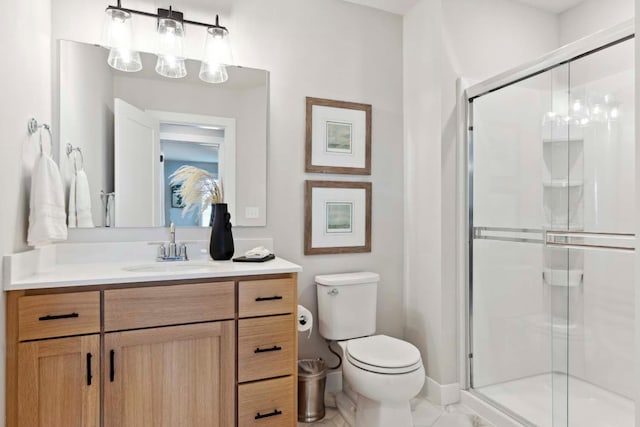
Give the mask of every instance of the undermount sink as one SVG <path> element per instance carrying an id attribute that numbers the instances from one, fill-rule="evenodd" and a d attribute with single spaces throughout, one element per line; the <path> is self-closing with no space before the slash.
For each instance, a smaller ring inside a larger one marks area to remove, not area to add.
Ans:
<path id="1" fill-rule="evenodd" d="M 166 263 L 150 264 L 126 267 L 122 269 L 129 272 L 152 273 L 180 273 L 203 272 L 215 268 L 215 264 L 198 264 L 179 262 L 172 263 L 168 262 Z"/>

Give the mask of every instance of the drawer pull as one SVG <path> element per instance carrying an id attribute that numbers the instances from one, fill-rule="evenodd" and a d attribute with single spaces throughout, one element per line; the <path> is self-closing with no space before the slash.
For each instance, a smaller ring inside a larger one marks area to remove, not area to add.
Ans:
<path id="1" fill-rule="evenodd" d="M 115 352 L 116 351 L 112 350 L 110 352 L 110 382 L 114 382 L 115 378 Z"/>
<path id="2" fill-rule="evenodd" d="M 265 414 L 261 414 L 258 412 L 255 417 L 256 420 L 270 417 L 277 416 L 282 414 L 282 411 L 275 409 L 273 412 Z"/>
<path id="3" fill-rule="evenodd" d="M 253 352 L 256 353 L 262 353 L 269 352 L 278 351 L 282 350 L 282 347 L 278 346 L 274 346 L 270 348 L 255 348 L 257 349 Z"/>
<path id="4" fill-rule="evenodd" d="M 256 302 L 271 301 L 277 300 L 281 300 L 284 298 L 281 296 L 274 296 L 272 297 L 259 297 L 255 299 Z"/>
<path id="5" fill-rule="evenodd" d="M 86 357 L 87 369 L 87 385 L 91 387 L 92 381 L 92 355 L 91 353 L 87 353 Z"/>
<path id="6" fill-rule="evenodd" d="M 44 321 L 55 320 L 73 318 L 78 318 L 79 314 L 75 312 L 74 313 L 59 315 L 48 315 L 40 317 L 39 316 L 39 321 Z"/>

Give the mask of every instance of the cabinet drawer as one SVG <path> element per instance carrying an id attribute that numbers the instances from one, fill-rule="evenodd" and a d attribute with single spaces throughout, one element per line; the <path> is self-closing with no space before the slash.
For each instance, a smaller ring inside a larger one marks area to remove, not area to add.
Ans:
<path id="1" fill-rule="evenodd" d="M 295 325 L 293 315 L 271 317 L 248 319 L 240 319 L 238 330 L 238 374 L 239 382 L 243 382 L 294 374 L 295 365 L 294 332 Z"/>
<path id="2" fill-rule="evenodd" d="M 18 299 L 18 317 L 19 341 L 66 336 L 100 333 L 100 295 L 98 291 L 91 292 L 85 292 L 27 296 L 23 296 Z"/>
<path id="3" fill-rule="evenodd" d="M 177 325 L 189 323 L 229 319 L 233 319 L 235 315 L 234 294 L 234 282 L 220 282 L 215 283 L 134 288 L 130 289 L 107 290 L 104 294 L 104 313 L 105 331 L 115 331 L 157 326 Z"/>
<path id="4" fill-rule="evenodd" d="M 238 426 L 243 427 L 257 426 L 264 427 L 293 427 L 297 425 L 297 414 L 295 410 L 295 377 L 291 376 L 283 378 L 262 381 L 238 385 Z"/>
<path id="5" fill-rule="evenodd" d="M 295 281 L 292 279 L 272 279 L 268 280 L 244 281 L 239 283 L 239 317 L 248 317 L 294 313 L 297 299 Z"/>

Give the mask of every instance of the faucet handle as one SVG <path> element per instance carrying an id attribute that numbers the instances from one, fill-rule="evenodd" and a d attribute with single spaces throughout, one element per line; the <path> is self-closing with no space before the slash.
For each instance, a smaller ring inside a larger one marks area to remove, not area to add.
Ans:
<path id="1" fill-rule="evenodd" d="M 157 257 L 161 259 L 166 257 L 166 248 L 164 243 L 162 243 L 158 246 L 158 250 Z"/>
<path id="2" fill-rule="evenodd" d="M 187 247 L 185 243 L 181 243 L 179 247 L 179 256 L 185 260 L 185 261 L 188 260 L 187 251 Z"/>

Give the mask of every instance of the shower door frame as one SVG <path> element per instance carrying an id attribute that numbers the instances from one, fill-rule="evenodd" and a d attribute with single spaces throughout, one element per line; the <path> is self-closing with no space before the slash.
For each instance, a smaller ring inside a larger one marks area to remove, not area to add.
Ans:
<path id="1" fill-rule="evenodd" d="M 536 427 L 535 425 L 509 409 L 473 389 L 473 252 L 474 232 L 473 200 L 474 192 L 473 182 L 474 176 L 473 101 L 482 96 L 567 64 L 578 59 L 634 38 L 635 34 L 635 20 L 631 19 L 613 27 L 599 31 L 591 35 L 553 51 L 537 59 L 505 72 L 479 83 L 466 87 L 462 79 L 458 80 L 458 116 L 463 126 L 460 127 L 458 136 L 461 141 L 460 171 L 465 171 L 459 175 L 461 194 L 465 194 L 466 209 L 461 210 L 459 221 L 459 232 L 465 241 L 461 241 L 460 259 L 464 260 L 464 274 L 459 281 L 459 288 L 465 297 L 462 302 L 464 317 L 460 333 L 465 333 L 461 339 L 460 366 L 462 389 L 525 426 Z M 544 230 L 512 230 L 516 231 L 535 231 L 544 234 Z M 517 241 L 526 242 L 526 238 Z M 543 234 L 543 245 L 546 239 Z"/>

